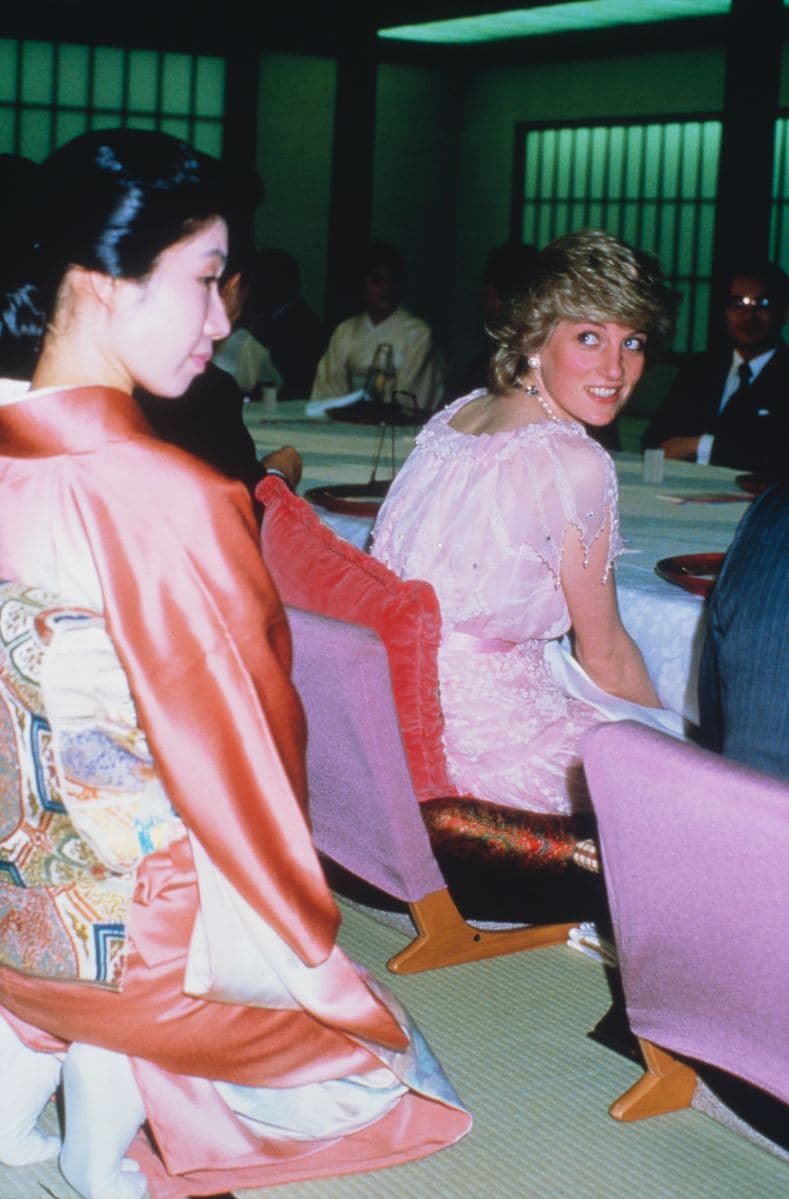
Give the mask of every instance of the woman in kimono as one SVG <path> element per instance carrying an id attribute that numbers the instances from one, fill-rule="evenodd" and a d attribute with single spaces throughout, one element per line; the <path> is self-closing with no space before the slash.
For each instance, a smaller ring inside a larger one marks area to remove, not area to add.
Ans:
<path id="1" fill-rule="evenodd" d="M 131 395 L 135 385 L 174 398 L 203 370 L 230 327 L 219 295 L 233 198 L 215 162 L 163 134 L 120 130 L 89 133 L 56 151 L 41 169 L 42 208 L 37 246 L 0 293 L 0 353 L 12 335 L 38 337 L 32 387 L 6 385 L 0 396 L 0 578 L 17 582 L 0 614 L 2 660 L 0 810 L 0 989 L 0 1162 L 19 1166 L 57 1154 L 70 1185 L 88 1199 L 167 1199 L 384 1166 L 426 1154 L 461 1137 L 470 1123 L 432 1056 L 397 1003 L 336 947 L 338 914 L 315 855 L 307 823 L 303 713 L 290 679 L 290 641 L 285 616 L 260 557 L 252 508 L 244 488 L 173 446 L 157 442 Z M 66 1118 L 64 1145 L 35 1127 L 62 1070 Z M 20 728 L 46 731 L 24 741 Z"/>

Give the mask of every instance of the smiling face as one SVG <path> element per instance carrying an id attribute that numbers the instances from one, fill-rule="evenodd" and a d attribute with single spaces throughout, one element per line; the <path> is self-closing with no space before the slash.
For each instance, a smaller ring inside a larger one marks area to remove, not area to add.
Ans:
<path id="1" fill-rule="evenodd" d="M 561 420 L 575 419 L 594 426 L 603 426 L 610 423 L 623 407 L 641 376 L 645 362 L 646 334 L 615 323 L 573 322 L 562 320 L 556 326 L 539 353 L 540 366 L 532 373 L 534 380 Z"/>
<path id="2" fill-rule="evenodd" d="M 217 286 L 227 257 L 227 230 L 223 219 L 214 218 L 202 225 L 198 232 L 168 247 L 159 257 L 149 275 L 143 280 L 114 280 L 109 345 L 118 371 L 129 380 L 131 386 L 138 385 L 159 396 L 174 397 L 182 395 L 194 378 L 204 370 L 212 355 L 214 341 L 230 334 L 230 324 Z"/>

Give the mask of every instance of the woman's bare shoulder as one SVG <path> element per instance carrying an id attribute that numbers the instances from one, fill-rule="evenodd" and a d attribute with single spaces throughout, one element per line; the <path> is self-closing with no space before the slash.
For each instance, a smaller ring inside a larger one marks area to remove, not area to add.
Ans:
<path id="1" fill-rule="evenodd" d="M 462 403 L 457 406 L 447 422 L 452 429 L 458 432 L 475 436 L 480 430 L 480 425 L 484 420 L 486 409 L 487 393 L 474 393 Z"/>
<path id="2" fill-rule="evenodd" d="M 451 428 L 458 432 L 473 436 L 488 435 L 513 432 L 520 428 L 537 422 L 524 403 L 523 393 L 517 391 L 499 394 L 482 391 L 472 394 L 470 398 L 455 411 L 448 422 Z"/>

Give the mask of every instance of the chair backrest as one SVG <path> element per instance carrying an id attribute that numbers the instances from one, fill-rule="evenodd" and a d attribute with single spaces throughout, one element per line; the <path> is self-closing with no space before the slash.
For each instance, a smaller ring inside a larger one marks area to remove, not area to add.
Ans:
<path id="1" fill-rule="evenodd" d="M 304 703 L 308 725 L 308 776 L 314 841 L 319 850 L 349 871 L 401 900 L 412 902 L 445 887 L 418 807 L 421 800 L 458 794 L 448 775 L 443 745 L 437 657 L 441 625 L 437 598 L 428 583 L 400 581 L 389 569 L 335 535 L 303 500 L 291 493 L 279 479 L 269 475 L 256 492 L 265 508 L 261 537 L 262 554 L 288 611 L 294 643 L 294 680 Z"/>
<path id="2" fill-rule="evenodd" d="M 293 679 L 304 704 L 308 725 L 307 759 L 313 838 L 318 849 L 350 872 L 408 903 L 445 886 L 432 852 L 411 779 L 392 694 L 386 650 L 374 631 L 293 608 L 287 609 L 294 646 Z"/>
<path id="3" fill-rule="evenodd" d="M 427 582 L 399 580 L 392 571 L 335 534 L 321 522 L 307 502 L 291 493 L 280 478 L 268 475 L 257 488 L 256 496 L 266 508 L 260 537 L 263 556 L 284 604 L 330 618 L 357 624 L 376 631 L 385 647 L 397 715 L 415 794 L 420 801 L 459 794 L 449 776 L 443 742 L 443 715 L 440 703 L 438 672 L 438 650 L 441 632 L 440 608 L 434 591 Z M 334 691 L 342 680 L 342 674 L 333 683 Z"/>
<path id="4" fill-rule="evenodd" d="M 789 891 L 785 866 L 789 855 L 789 788 L 787 784 L 631 722 L 597 726 L 584 740 L 584 764 L 598 822 L 602 859 L 629 1018 L 635 1034 L 663 1048 L 713 1064 L 789 1102 Z"/>
<path id="5" fill-rule="evenodd" d="M 389 569 L 331 533 L 304 501 L 289 493 L 280 479 L 268 476 L 255 491 L 265 508 L 261 537 L 262 553 L 289 613 L 294 642 L 294 679 L 307 711 L 310 804 L 315 844 L 328 857 L 386 892 L 408 902 L 418 935 L 387 964 L 394 973 L 410 973 L 565 941 L 572 924 L 564 923 L 494 931 L 468 926 L 455 904 L 436 860 L 419 805 L 426 800 L 459 797 L 458 788 L 450 781 L 443 743 L 443 722 L 438 683 L 438 650 L 442 628 L 436 592 L 424 581 L 400 581 Z"/>

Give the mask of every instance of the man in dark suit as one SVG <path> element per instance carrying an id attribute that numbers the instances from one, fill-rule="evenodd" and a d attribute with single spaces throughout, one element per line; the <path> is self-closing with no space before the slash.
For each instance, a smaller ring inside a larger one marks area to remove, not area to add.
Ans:
<path id="1" fill-rule="evenodd" d="M 786 477 L 789 453 L 789 349 L 780 338 L 789 300 L 789 281 L 782 270 L 769 262 L 742 266 L 731 273 L 724 303 L 724 324 L 731 348 L 721 353 L 713 351 L 693 356 L 680 373 L 643 437 L 643 448 L 663 448 L 667 458 L 681 458 L 705 464 L 710 463 L 752 471 L 771 479 Z"/>
<path id="2" fill-rule="evenodd" d="M 789 609 L 789 484 L 771 488 L 756 501 L 741 522 L 710 600 L 707 631 L 700 670 L 700 739 L 704 745 L 730 758 L 789 780 L 789 639 L 786 632 Z"/>

